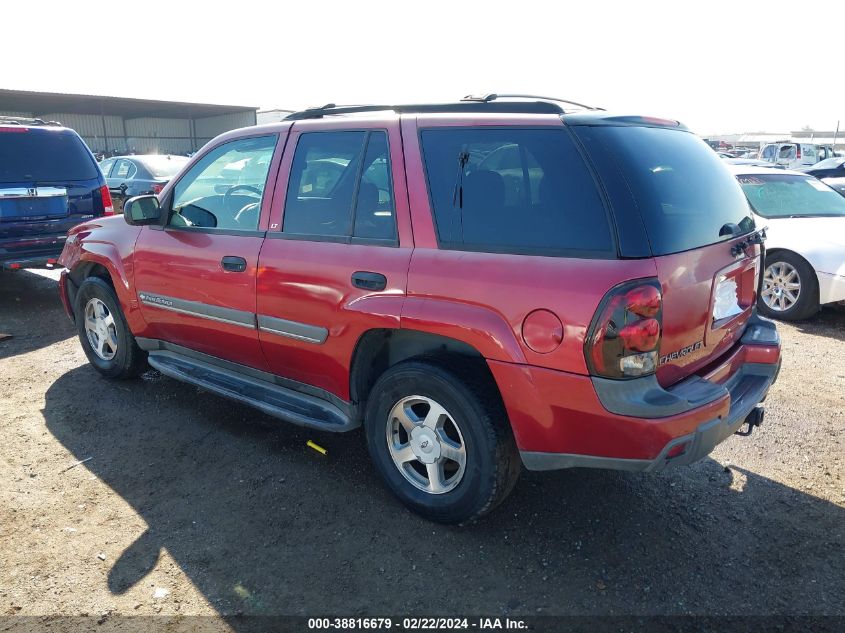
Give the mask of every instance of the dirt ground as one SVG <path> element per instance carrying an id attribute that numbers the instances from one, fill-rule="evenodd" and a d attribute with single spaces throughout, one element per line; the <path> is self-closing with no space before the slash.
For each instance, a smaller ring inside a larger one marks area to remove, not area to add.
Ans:
<path id="1" fill-rule="evenodd" d="M 0 344 L 0 615 L 230 615 L 239 614 L 338 615 L 391 614 L 747 614 L 845 614 L 845 482 L 843 476 L 845 413 L 845 311 L 828 309 L 811 322 L 779 326 L 784 344 L 784 368 L 768 399 L 766 424 L 749 438 L 733 436 L 706 459 L 690 467 L 655 475 L 581 470 L 524 474 L 513 495 L 487 520 L 466 529 L 429 524 L 402 508 L 374 475 L 361 434 L 331 435 L 286 426 L 253 410 L 150 372 L 136 381 L 108 382 L 90 368 L 55 293 L 55 273 L 0 273 L 0 331 L 14 335 Z M 326 457 L 305 446 L 310 438 L 329 450 Z"/>

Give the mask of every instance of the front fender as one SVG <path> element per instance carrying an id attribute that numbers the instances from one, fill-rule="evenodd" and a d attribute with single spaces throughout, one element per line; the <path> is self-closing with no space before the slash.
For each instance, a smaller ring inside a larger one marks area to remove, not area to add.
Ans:
<path id="1" fill-rule="evenodd" d="M 120 216 L 99 219 L 76 227 L 71 230 L 59 261 L 68 270 L 75 283 L 80 285 L 83 280 L 79 276 L 79 271 L 85 270 L 84 276 L 92 266 L 100 266 L 107 271 L 127 322 L 132 330 L 136 331 L 144 325 L 132 288 L 133 271 L 132 266 L 134 245 L 141 228 L 127 225 Z"/>

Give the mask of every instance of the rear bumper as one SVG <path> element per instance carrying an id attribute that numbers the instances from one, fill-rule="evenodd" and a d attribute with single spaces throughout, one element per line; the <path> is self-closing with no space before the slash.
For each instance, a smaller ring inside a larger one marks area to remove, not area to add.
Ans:
<path id="1" fill-rule="evenodd" d="M 41 267 L 55 264 L 61 253 L 66 240 L 66 234 L 55 234 L 24 238 L 20 237 L 0 239 L 0 267 L 10 269 Z"/>
<path id="2" fill-rule="evenodd" d="M 668 389 L 662 389 L 654 380 L 614 381 L 617 391 L 590 378 L 549 370 L 490 362 L 490 367 L 500 386 L 524 464 L 532 471 L 575 467 L 590 467 L 642 471 L 656 471 L 671 466 L 687 464 L 703 458 L 718 444 L 736 431 L 760 402 L 764 400 L 771 385 L 775 382 L 780 366 L 780 343 L 774 324 L 755 315 L 750 321 L 741 341 L 713 368 L 701 376 L 693 376 Z"/>

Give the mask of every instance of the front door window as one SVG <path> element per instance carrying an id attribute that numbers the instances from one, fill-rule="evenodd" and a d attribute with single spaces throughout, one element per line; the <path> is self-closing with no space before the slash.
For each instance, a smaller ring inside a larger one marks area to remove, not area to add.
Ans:
<path id="1" fill-rule="evenodd" d="M 258 226 L 261 206 L 272 156 L 276 143 L 276 136 L 265 136 L 241 139 L 221 145 L 202 157 L 174 187 L 169 226 L 180 228 L 219 229 L 230 231 L 256 231 Z"/>

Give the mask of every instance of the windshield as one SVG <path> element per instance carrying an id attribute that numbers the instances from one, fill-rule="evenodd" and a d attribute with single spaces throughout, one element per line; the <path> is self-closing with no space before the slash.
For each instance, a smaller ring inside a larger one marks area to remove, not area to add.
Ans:
<path id="1" fill-rule="evenodd" d="M 597 126 L 588 128 L 574 127 L 589 149 L 597 142 L 601 143 L 606 153 L 612 157 L 632 193 L 646 229 L 653 255 L 663 255 L 684 251 L 723 241 L 754 230 L 754 223 L 747 200 L 723 161 L 706 143 L 691 133 L 674 129 L 626 126 Z M 724 228 L 732 224 L 733 233 Z"/>
<path id="2" fill-rule="evenodd" d="M 57 131 L 35 130 L 24 128 L 0 129 L 0 182 L 41 182 L 87 180 L 100 178 L 97 166 L 82 140 L 74 132 L 61 130 Z"/>
<path id="3" fill-rule="evenodd" d="M 175 175 L 188 161 L 187 157 L 173 156 L 149 156 L 139 159 L 151 174 L 157 178 L 169 178 Z"/>
<path id="4" fill-rule="evenodd" d="M 752 175 L 741 175 L 737 177 L 749 201 L 756 212 L 763 217 L 770 218 L 805 216 L 845 216 L 845 199 L 824 183 L 813 177 L 785 174 L 754 174 Z"/>

